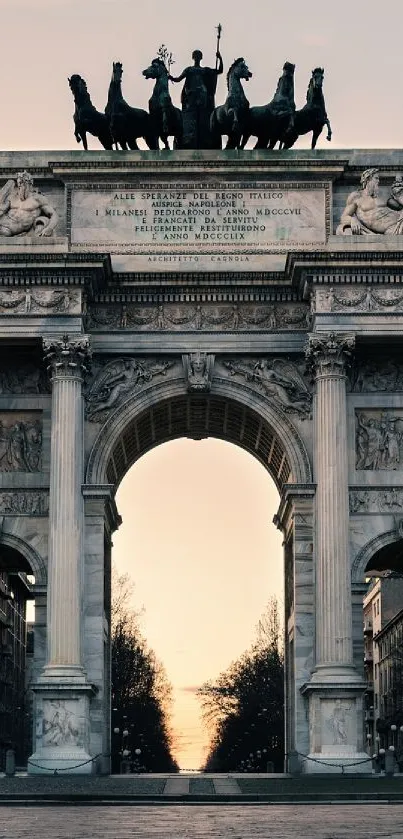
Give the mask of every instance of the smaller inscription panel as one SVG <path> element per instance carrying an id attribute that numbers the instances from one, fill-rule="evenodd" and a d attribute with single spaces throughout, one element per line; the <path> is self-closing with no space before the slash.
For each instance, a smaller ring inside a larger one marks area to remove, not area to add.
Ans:
<path id="1" fill-rule="evenodd" d="M 260 183 L 256 184 L 180 185 L 165 184 L 137 186 L 132 188 L 74 189 L 71 194 L 71 245 L 96 245 L 114 247 L 135 248 L 138 253 L 193 250 L 207 253 L 215 250 L 231 252 L 258 252 L 316 244 L 324 244 L 326 240 L 326 189 L 324 184 L 280 184 Z"/>

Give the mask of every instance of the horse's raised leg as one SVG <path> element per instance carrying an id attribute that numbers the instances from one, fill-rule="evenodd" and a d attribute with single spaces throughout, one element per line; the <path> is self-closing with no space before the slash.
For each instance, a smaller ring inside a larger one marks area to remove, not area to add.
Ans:
<path id="1" fill-rule="evenodd" d="M 88 150 L 88 145 L 86 131 L 81 131 L 81 137 L 83 144 L 84 150 Z"/>
<path id="2" fill-rule="evenodd" d="M 240 144 L 240 148 L 243 149 L 244 149 L 250 137 L 250 134 L 246 133 L 245 133 L 242 138 Z"/>

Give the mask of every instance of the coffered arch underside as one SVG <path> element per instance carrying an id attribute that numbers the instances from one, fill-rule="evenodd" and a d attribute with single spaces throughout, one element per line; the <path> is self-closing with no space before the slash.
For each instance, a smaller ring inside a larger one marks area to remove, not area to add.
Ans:
<path id="1" fill-rule="evenodd" d="M 176 381 L 152 386 L 140 395 L 133 395 L 106 422 L 100 431 L 88 459 L 86 485 L 112 484 L 116 488 L 133 463 L 149 450 L 163 442 L 184 437 L 199 439 L 213 437 L 236 444 L 257 458 L 268 471 L 280 493 L 285 483 L 307 484 L 312 482 L 311 464 L 303 440 L 289 417 L 266 399 L 250 389 L 237 383 L 216 380 L 209 393 L 188 393 L 182 382 Z"/>

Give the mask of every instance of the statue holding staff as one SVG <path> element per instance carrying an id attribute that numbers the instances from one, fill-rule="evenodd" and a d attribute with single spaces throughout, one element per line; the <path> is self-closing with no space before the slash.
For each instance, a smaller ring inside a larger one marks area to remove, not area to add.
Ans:
<path id="1" fill-rule="evenodd" d="M 177 77 L 169 76 L 170 80 L 174 82 L 185 81 L 181 96 L 183 120 L 183 136 L 182 147 L 189 149 L 205 149 L 212 148 L 212 136 L 210 128 L 210 117 L 215 105 L 215 95 L 218 75 L 223 73 L 223 63 L 219 47 L 219 43 L 221 35 L 221 26 L 219 23 L 217 30 L 216 68 L 202 67 L 201 63 L 203 56 L 201 50 L 196 50 L 192 53 L 193 65 L 188 67 Z"/>

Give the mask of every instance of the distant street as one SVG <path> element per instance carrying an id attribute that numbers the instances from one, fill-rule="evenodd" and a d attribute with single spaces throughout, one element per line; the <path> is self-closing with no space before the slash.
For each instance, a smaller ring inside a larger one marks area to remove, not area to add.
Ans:
<path id="1" fill-rule="evenodd" d="M 180 806 L 176 805 L 134 806 L 0 807 L 0 839 L 100 839 L 172 839 L 297 839 L 302 836 L 308 839 L 386 839 L 403 839 L 403 805 L 257 805 L 238 805 Z"/>

